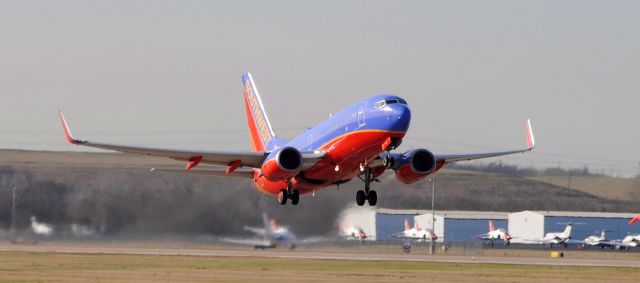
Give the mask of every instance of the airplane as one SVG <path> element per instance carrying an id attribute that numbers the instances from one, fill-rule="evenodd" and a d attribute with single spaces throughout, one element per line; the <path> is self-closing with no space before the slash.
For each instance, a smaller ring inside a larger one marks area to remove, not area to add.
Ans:
<path id="1" fill-rule="evenodd" d="M 367 234 L 365 232 L 362 228 L 354 226 L 345 226 L 340 232 L 341 236 L 349 240 L 359 240 L 363 241 L 368 238 Z"/>
<path id="2" fill-rule="evenodd" d="M 417 222 L 414 222 L 414 227 L 412 228 L 409 223 L 408 219 L 405 219 L 404 222 L 405 230 L 402 232 L 394 234 L 393 237 L 401 238 L 406 239 L 414 239 L 424 241 L 434 241 L 438 239 L 438 238 L 431 229 L 423 229 L 419 226 Z"/>
<path id="3" fill-rule="evenodd" d="M 250 231 L 261 239 L 240 239 L 226 238 L 220 239 L 224 242 L 238 244 L 253 245 L 255 249 L 275 248 L 279 245 L 289 246 L 290 249 L 295 249 L 297 241 L 296 236 L 285 227 L 277 225 L 275 219 L 269 220 L 265 212 L 262 216 L 263 220 L 263 228 L 245 226 L 243 230 Z"/>
<path id="4" fill-rule="evenodd" d="M 493 246 L 494 239 L 495 240 L 502 240 L 504 241 L 504 245 L 510 245 L 510 242 L 512 238 L 508 232 L 503 228 L 500 228 L 496 229 L 492 220 L 489 220 L 489 232 L 480 236 L 480 239 L 490 241 L 491 246 Z"/>
<path id="5" fill-rule="evenodd" d="M 568 242 L 571 238 L 572 224 L 569 222 L 566 226 L 565 230 L 562 232 L 552 232 L 545 234 L 544 239 L 543 237 L 542 243 L 547 244 L 547 247 L 551 247 L 555 245 L 564 245 L 565 248 L 568 247 Z"/>
<path id="6" fill-rule="evenodd" d="M 31 226 L 33 233 L 40 235 L 48 236 L 52 235 L 52 234 L 54 230 L 53 226 L 45 223 L 39 222 L 38 222 L 36 217 L 31 215 L 30 219 L 31 223 Z"/>
<path id="7" fill-rule="evenodd" d="M 602 230 L 600 234 L 600 236 L 596 235 L 591 235 L 586 238 L 582 241 L 576 241 L 584 246 L 583 247 L 591 246 L 589 247 L 601 247 L 599 248 L 612 247 L 616 245 L 611 241 L 607 241 L 606 238 L 606 230 Z"/>
<path id="8" fill-rule="evenodd" d="M 410 184 L 434 174 L 450 163 L 527 152 L 536 148 L 530 120 L 526 121 L 526 148 L 505 151 L 463 154 L 435 154 L 424 148 L 411 149 L 403 153 L 391 152 L 401 144 L 408 130 L 411 120 L 411 111 L 406 100 L 396 95 L 376 95 L 360 101 L 330 117 L 297 137 L 289 141 L 279 138 L 274 132 L 256 85 L 250 73 L 245 73 L 242 77 L 244 101 L 252 151 L 190 150 L 168 149 L 110 144 L 90 141 L 73 137 L 63 114 L 59 110 L 59 116 L 68 142 L 72 144 L 122 152 L 169 158 L 186 162 L 185 170 L 167 169 L 156 169 L 151 171 L 183 171 L 209 175 L 234 176 L 251 179 L 257 190 L 268 195 L 276 196 L 279 203 L 284 206 L 290 199 L 293 206 L 298 204 L 300 195 L 314 194 L 316 190 L 342 184 L 356 178 L 364 182 L 364 189 L 356 191 L 356 202 L 360 207 L 367 202 L 371 206 L 377 205 L 377 192 L 371 189 L 371 183 L 388 170 L 392 170 L 399 181 L 405 184 Z M 200 170 L 195 169 L 200 163 L 219 166 Z"/>
<path id="9" fill-rule="evenodd" d="M 630 225 L 631 225 L 639 221 L 640 221 L 640 214 L 639 214 L 635 216 L 627 223 Z"/>
<path id="10" fill-rule="evenodd" d="M 640 244 L 640 234 L 630 234 L 621 240 L 620 239 L 611 241 L 611 245 L 615 247 L 617 249 L 627 250 L 631 248 L 636 247 Z"/>

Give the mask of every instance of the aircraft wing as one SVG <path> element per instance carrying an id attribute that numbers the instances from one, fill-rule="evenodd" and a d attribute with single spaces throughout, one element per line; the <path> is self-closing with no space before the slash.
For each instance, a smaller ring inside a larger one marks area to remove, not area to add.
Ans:
<path id="1" fill-rule="evenodd" d="M 266 230 L 263 228 L 261 228 L 253 227 L 246 226 L 245 225 L 244 230 L 249 231 L 259 236 L 265 236 L 266 234 Z"/>
<path id="2" fill-rule="evenodd" d="M 254 169 L 246 168 L 240 168 L 236 170 L 231 173 L 227 173 L 227 168 L 203 168 L 201 169 L 195 169 L 187 171 L 192 174 L 208 175 L 215 176 L 227 176 L 247 178 L 254 178 Z M 181 173 L 185 173 L 184 169 L 172 168 L 153 168 L 149 171 L 154 172 L 164 172 Z"/>
<path id="3" fill-rule="evenodd" d="M 132 146 L 101 143 L 80 139 L 77 139 L 73 137 L 62 112 L 59 112 L 60 119 L 68 142 L 75 145 L 79 145 L 114 151 L 152 156 L 171 158 L 177 160 L 188 162 L 186 169 L 187 171 L 201 163 L 228 166 L 230 173 L 239 167 L 246 167 L 259 168 L 267 156 L 268 152 L 244 152 L 238 151 L 234 152 L 228 151 L 195 151 Z M 326 154 L 322 152 L 315 153 L 302 152 L 304 166 L 303 168 L 312 166 Z M 211 175 L 216 175 L 214 171 L 207 171 Z"/>
<path id="4" fill-rule="evenodd" d="M 527 148 L 514 150 L 493 152 L 478 153 L 458 154 L 439 154 L 435 155 L 437 162 L 451 163 L 451 162 L 472 160 L 486 158 L 525 152 L 532 151 L 535 147 L 535 142 L 530 120 L 527 118 L 526 124 L 526 128 Z"/>

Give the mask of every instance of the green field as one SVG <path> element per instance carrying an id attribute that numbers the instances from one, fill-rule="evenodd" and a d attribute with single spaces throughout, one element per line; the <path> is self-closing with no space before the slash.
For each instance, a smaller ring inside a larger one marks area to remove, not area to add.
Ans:
<path id="1" fill-rule="evenodd" d="M 331 282 L 421 282 L 427 280 L 434 282 L 629 282 L 637 282 L 640 275 L 640 271 L 632 268 L 556 266 L 530 265 L 470 264 L 414 262 L 322 260 L 300 259 L 282 259 L 251 257 L 214 257 L 84 254 L 6 252 L 0 254 L 0 282 L 174 282 L 178 281 L 241 282 L 280 282 L 284 281 Z"/>

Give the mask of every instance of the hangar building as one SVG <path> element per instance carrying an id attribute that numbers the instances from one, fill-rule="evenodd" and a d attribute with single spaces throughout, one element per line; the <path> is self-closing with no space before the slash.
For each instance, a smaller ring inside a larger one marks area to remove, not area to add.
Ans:
<path id="1" fill-rule="evenodd" d="M 582 212 L 545 211 L 524 211 L 508 214 L 508 231 L 513 238 L 512 242 L 517 243 L 534 243 L 543 239 L 545 234 L 551 232 L 563 232 L 567 224 L 572 223 L 572 231 L 571 238 L 577 240 L 582 240 L 586 238 L 590 235 L 598 234 L 602 230 L 606 231 L 606 239 L 610 240 L 623 238 L 629 233 L 640 233 L 640 225 L 628 225 L 628 221 L 636 214 L 626 213 Z"/>

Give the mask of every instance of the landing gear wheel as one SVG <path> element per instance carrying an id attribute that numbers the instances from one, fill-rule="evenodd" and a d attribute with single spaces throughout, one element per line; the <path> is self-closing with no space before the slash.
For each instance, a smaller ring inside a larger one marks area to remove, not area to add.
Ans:
<path id="1" fill-rule="evenodd" d="M 291 200 L 291 204 L 293 205 L 297 205 L 299 201 L 299 190 L 293 190 L 290 196 Z"/>
<path id="2" fill-rule="evenodd" d="M 288 195 L 286 190 L 282 189 L 279 193 L 277 197 L 278 201 L 281 205 L 285 205 L 287 203 Z"/>
<path id="3" fill-rule="evenodd" d="M 370 206 L 376 206 L 377 200 L 377 195 L 376 191 L 372 190 L 371 189 L 366 197 Z"/>
<path id="4" fill-rule="evenodd" d="M 365 192 L 362 190 L 358 190 L 356 194 L 356 202 L 358 206 L 363 206 L 365 202 L 366 198 Z"/>

